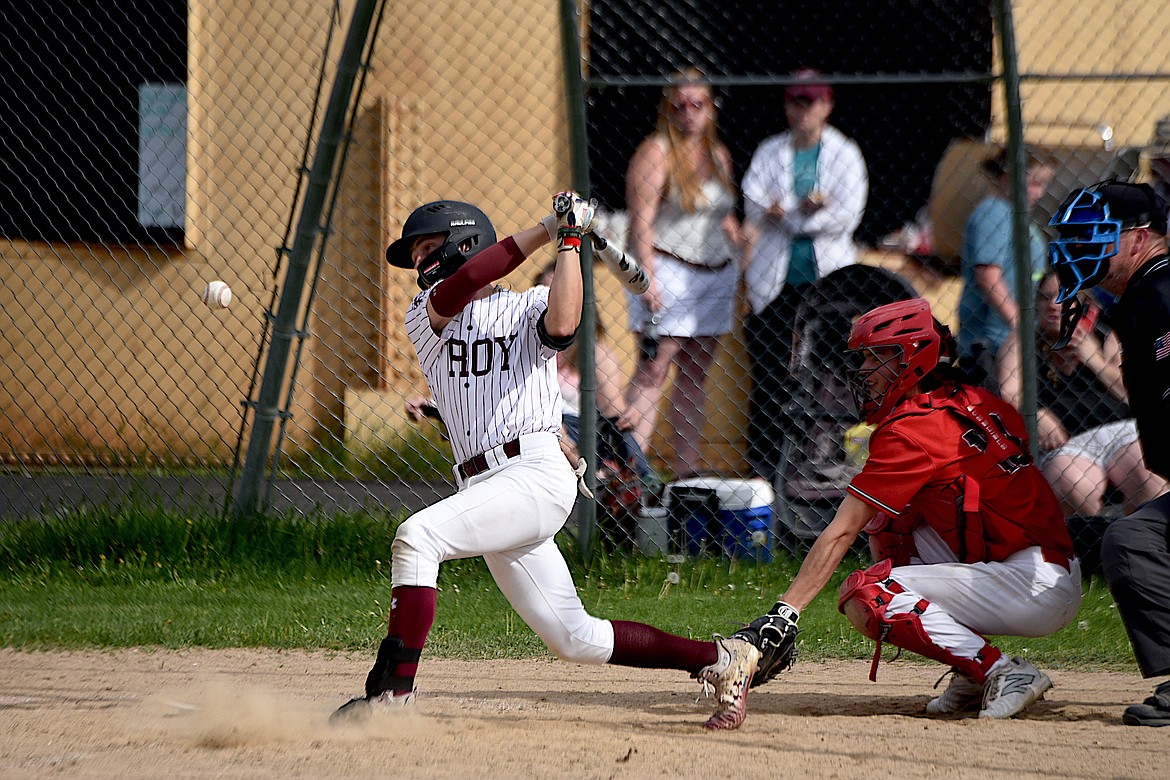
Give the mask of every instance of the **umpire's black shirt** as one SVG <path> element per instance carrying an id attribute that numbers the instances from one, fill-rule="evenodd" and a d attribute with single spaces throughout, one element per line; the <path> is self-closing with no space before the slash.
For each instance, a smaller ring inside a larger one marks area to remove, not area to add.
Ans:
<path id="1" fill-rule="evenodd" d="M 1129 405 L 1135 417 L 1146 468 L 1170 480 L 1170 256 L 1163 255 L 1152 259 L 1139 268 L 1130 279 L 1122 296 L 1111 309 L 1108 318 L 1120 339 L 1123 350 L 1122 374 L 1129 398 Z"/>

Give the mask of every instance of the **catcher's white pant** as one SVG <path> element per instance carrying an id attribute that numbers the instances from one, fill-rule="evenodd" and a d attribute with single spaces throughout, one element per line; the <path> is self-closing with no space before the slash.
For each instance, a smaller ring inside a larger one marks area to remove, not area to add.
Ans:
<path id="1" fill-rule="evenodd" d="M 553 538 L 566 521 L 577 494 L 577 480 L 554 434 L 544 432 L 521 435 L 521 454 L 469 479 L 457 493 L 411 516 L 399 528 L 392 546 L 392 586 L 436 587 L 440 562 L 448 560 L 482 556 L 499 588 L 519 615 L 560 659 L 582 663 L 603 664 L 613 653 L 614 634 L 611 622 L 588 615 L 577 593 L 569 569 Z"/>
<path id="2" fill-rule="evenodd" d="M 905 592 L 894 596 L 886 611 L 887 616 L 910 611 L 921 598 L 931 603 L 920 617 L 922 627 L 934 643 L 961 658 L 974 659 L 986 642 L 979 634 L 1037 637 L 1048 635 L 1064 627 L 1076 616 L 1081 600 L 1081 577 L 1079 560 L 1070 561 L 1071 572 L 1056 564 L 1044 561 L 1040 547 L 1031 547 L 1016 553 L 1002 562 L 968 564 L 949 562 L 902 566 L 893 569 L 889 576 L 905 588 Z"/>

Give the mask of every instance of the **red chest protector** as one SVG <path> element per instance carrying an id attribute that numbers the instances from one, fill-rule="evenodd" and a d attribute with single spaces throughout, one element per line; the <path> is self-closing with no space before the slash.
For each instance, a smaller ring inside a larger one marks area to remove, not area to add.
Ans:
<path id="1" fill-rule="evenodd" d="M 1037 508 L 1031 499 L 1041 499 L 1042 509 L 1053 513 L 1064 524 L 1053 495 L 1050 508 L 1042 495 L 1037 497 L 1035 480 L 1044 480 L 1038 472 L 1032 480 L 1016 473 L 1032 464 L 1022 417 L 1007 403 L 983 389 L 965 387 L 956 394 L 931 393 L 919 397 L 897 409 L 882 425 L 901 419 L 944 412 L 960 429 L 958 472 L 952 482 L 933 494 L 928 503 L 912 502 L 911 508 L 892 521 L 880 513 L 866 530 L 875 536 L 889 534 L 908 536 L 915 526 L 925 523 L 935 530 L 963 563 L 997 560 L 1042 541 L 1033 525 L 1046 526 L 1045 518 L 1033 516 Z M 895 566 L 909 562 L 896 559 L 907 555 L 905 545 L 901 555 L 893 555 Z"/>

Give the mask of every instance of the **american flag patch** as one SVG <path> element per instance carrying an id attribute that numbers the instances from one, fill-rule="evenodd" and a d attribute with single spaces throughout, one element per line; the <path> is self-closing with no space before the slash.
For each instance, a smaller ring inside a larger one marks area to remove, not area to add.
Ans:
<path id="1" fill-rule="evenodd" d="M 1168 333 L 1157 339 L 1154 343 L 1155 360 L 1161 360 L 1170 357 L 1170 331 Z"/>

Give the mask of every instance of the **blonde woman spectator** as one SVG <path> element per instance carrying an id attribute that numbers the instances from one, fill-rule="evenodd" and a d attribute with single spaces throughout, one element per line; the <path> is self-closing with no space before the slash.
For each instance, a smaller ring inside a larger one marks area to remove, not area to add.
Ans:
<path id="1" fill-rule="evenodd" d="M 715 99 L 699 70 L 688 69 L 676 75 L 660 101 L 656 130 L 638 146 L 627 171 L 627 198 L 630 217 L 630 248 L 650 276 L 650 289 L 642 296 L 629 298 L 630 328 L 638 333 L 643 346 L 627 394 L 633 414 L 635 439 L 645 450 L 656 425 L 669 369 L 677 367 L 668 415 L 674 429 L 674 474 L 683 478 L 702 471 L 700 450 L 706 377 L 722 336 L 730 332 L 739 276 L 739 223 L 734 211 L 738 192 L 733 183 L 730 153 L 717 135 Z"/>

